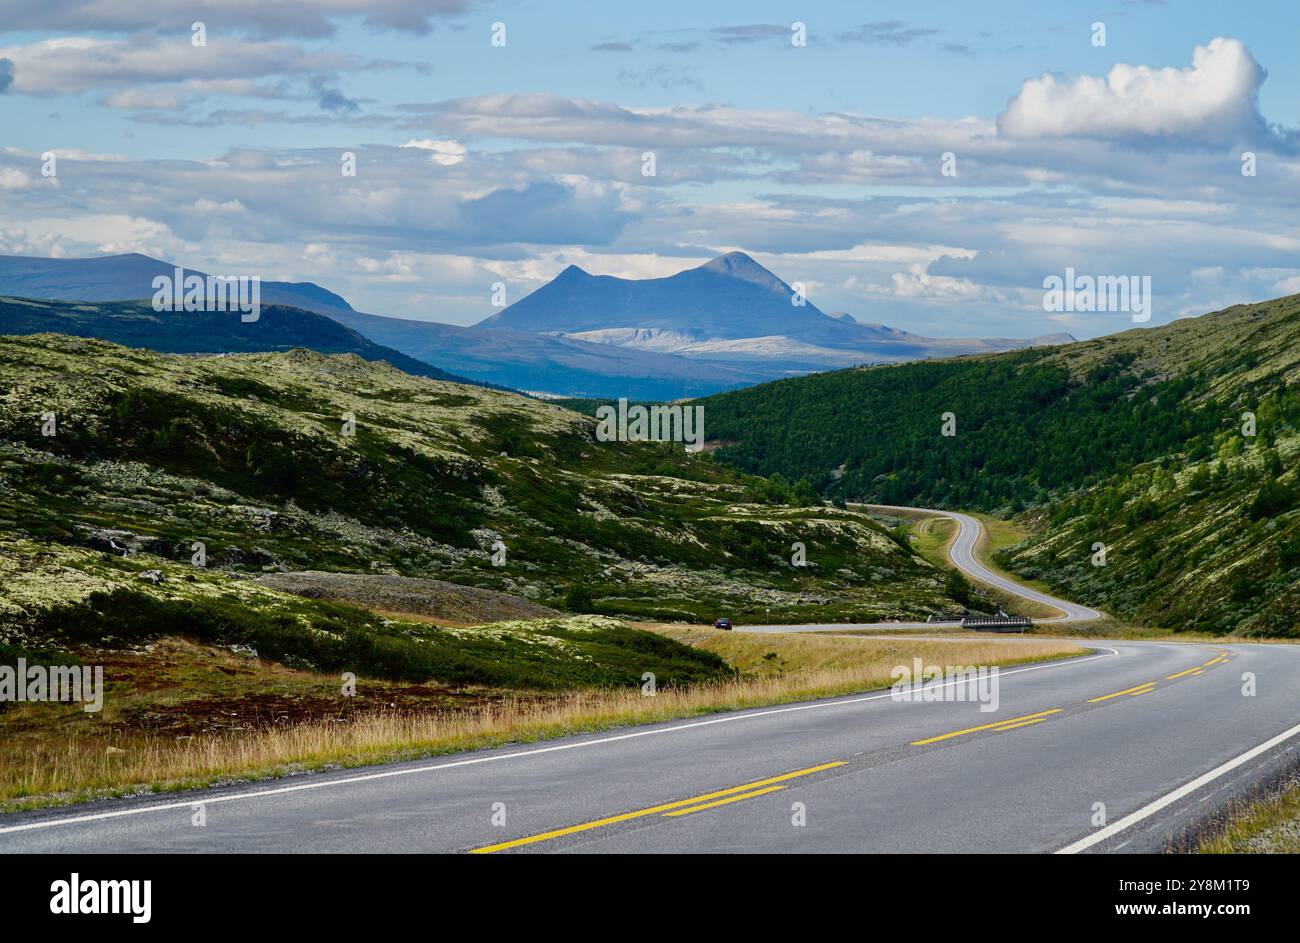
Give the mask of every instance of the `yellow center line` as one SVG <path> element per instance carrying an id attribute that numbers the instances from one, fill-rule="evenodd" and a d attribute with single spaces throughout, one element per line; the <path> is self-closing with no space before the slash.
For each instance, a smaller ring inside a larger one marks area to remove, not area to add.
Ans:
<path id="1" fill-rule="evenodd" d="M 757 788 L 845 765 L 847 761 L 836 761 L 729 788 L 716 791 L 686 799 L 667 803 L 631 812 L 607 817 L 530 836 L 473 849 L 471 853 L 479 854 L 492 853 L 581 832 L 705 802 L 713 799 L 753 790 Z"/>
<path id="2" fill-rule="evenodd" d="M 1198 675 L 1203 673 L 1203 666 L 1197 666 L 1186 670 L 1166 677 L 1166 680 L 1173 680 L 1187 676 Z"/>
<path id="3" fill-rule="evenodd" d="M 1047 719 L 1044 717 L 1040 717 L 1038 718 L 1024 721 L 1006 726 L 1004 726 L 997 728 L 1000 732 L 1040 723 Z"/>
<path id="4" fill-rule="evenodd" d="M 1102 702 L 1117 697 L 1125 695 L 1130 695 L 1138 693 L 1149 693 L 1157 683 L 1153 681 L 1124 690 L 1095 698 L 1089 699 L 1087 703 L 1095 703 Z"/>
<path id="5" fill-rule="evenodd" d="M 1018 722 L 1044 718 L 1052 714 L 1058 713 L 1064 710 L 1057 708 L 1033 714 L 955 731 L 945 734 L 912 742 L 912 745 L 926 745 L 959 736 L 975 732 L 992 729 L 1010 729 L 1008 725 L 1020 726 Z"/>
<path id="6" fill-rule="evenodd" d="M 701 805 L 694 806 L 665 813 L 665 817 L 673 817 L 686 815 L 705 810 L 785 789 L 784 785 L 776 785 L 717 800 Z"/>

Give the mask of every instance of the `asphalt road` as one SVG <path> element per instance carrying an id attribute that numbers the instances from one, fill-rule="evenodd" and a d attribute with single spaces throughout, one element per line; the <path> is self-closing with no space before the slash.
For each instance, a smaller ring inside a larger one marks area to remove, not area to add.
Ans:
<path id="1" fill-rule="evenodd" d="M 1100 644 L 1086 657 L 1004 670 L 997 675 L 997 710 L 984 711 L 966 684 L 937 682 L 924 697 L 905 701 L 881 692 L 724 714 L 429 760 L 302 776 L 267 783 L 234 785 L 174 796 L 120 800 L 0 817 L 0 852 L 656 852 L 1011 852 L 1160 851 L 1189 827 L 1300 758 L 1300 646 L 1256 644 L 1219 645 L 1121 641 Z"/>
<path id="2" fill-rule="evenodd" d="M 878 505 L 871 505 L 867 507 L 890 510 L 922 511 L 929 514 L 955 520 L 959 526 L 959 532 L 949 549 L 949 556 L 954 564 L 972 578 L 1019 597 L 1048 605 L 1061 611 L 1062 615 L 1054 618 L 1034 620 L 1041 622 L 1064 621 L 1087 621 L 1099 618 L 1102 614 L 1094 609 L 1054 597 L 1018 583 L 987 568 L 976 558 L 974 552 L 982 530 L 980 523 L 973 517 L 962 513 L 932 509 L 917 509 Z"/>
<path id="3" fill-rule="evenodd" d="M 924 509 L 882 505 L 864 505 L 871 510 L 920 512 L 953 520 L 959 524 L 958 534 L 949 547 L 949 558 L 957 568 L 973 579 L 995 587 L 1009 594 L 1056 608 L 1060 615 L 1034 619 L 1036 623 L 1081 622 L 1099 619 L 1103 614 L 1094 609 L 1054 597 L 1009 579 L 984 566 L 975 556 L 975 550 L 983 528 L 977 519 L 963 513 L 934 509 Z M 870 623 L 820 623 L 789 625 L 761 625 L 737 626 L 741 631 L 766 632 L 885 631 L 927 629 L 959 624 L 955 622 L 900 622 Z"/>
<path id="4" fill-rule="evenodd" d="M 0 818 L 0 852 L 450 852 L 494 848 L 502 852 L 852 852 L 1158 850 L 1184 826 L 1297 757 L 1300 731 L 1300 648 L 1278 645 L 1216 645 L 1116 642 L 1087 657 L 1001 672 L 998 711 L 985 714 L 975 701 L 901 702 L 879 693 L 753 710 L 417 762 L 219 788 L 175 798 L 123 800 Z M 1242 696 L 1243 674 L 1255 675 L 1256 695 Z M 1183 795 L 1177 793 L 1208 773 L 1213 778 Z M 201 799 L 206 825 L 192 824 Z"/>

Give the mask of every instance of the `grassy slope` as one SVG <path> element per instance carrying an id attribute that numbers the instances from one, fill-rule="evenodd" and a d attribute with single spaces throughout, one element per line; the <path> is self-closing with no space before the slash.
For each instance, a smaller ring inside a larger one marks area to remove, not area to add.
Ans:
<path id="1" fill-rule="evenodd" d="M 1019 576 L 1044 580 L 1058 591 L 1098 605 L 1130 622 L 1178 630 L 1270 636 L 1300 636 L 1300 517 L 1296 503 L 1300 441 L 1296 420 L 1294 384 L 1300 372 L 1300 299 L 1294 297 L 1258 305 L 1238 306 L 1207 317 L 1178 322 L 1153 332 L 1132 332 L 1070 348 L 1069 361 L 1078 372 L 1119 350 L 1139 357 L 1134 364 L 1167 374 L 1196 370 L 1204 377 L 1197 394 L 1224 417 L 1219 431 L 1178 453 L 1161 456 L 1026 515 L 1035 536 L 998 558 Z M 1278 486 L 1283 499 L 1271 509 L 1258 506 L 1259 493 L 1271 484 Z M 1244 411 L 1257 413 L 1257 436 L 1245 437 L 1240 428 Z M 1106 566 L 1093 566 L 1093 544 L 1106 544 Z"/>
<path id="2" fill-rule="evenodd" d="M 560 408 L 499 391 L 426 380 L 348 355 L 329 357 L 305 351 L 208 357 L 166 356 L 95 341 L 47 336 L 0 338 L 0 542 L 9 534 L 65 545 L 104 546 L 110 536 L 157 558 L 188 562 L 193 540 L 206 543 L 210 567 L 224 572 L 313 569 L 427 576 L 496 589 L 562 607 L 572 586 L 586 587 L 599 613 L 668 619 L 712 619 L 718 612 L 776 620 L 804 620 L 815 605 L 818 617 L 863 619 L 923 614 L 948 606 L 936 571 L 863 514 L 838 509 L 762 503 L 753 479 L 667 444 L 595 442 L 592 421 Z M 793 541 L 805 542 L 810 566 L 796 569 L 788 560 Z M 57 414 L 58 435 L 40 436 L 40 415 Z M 505 566 L 493 566 L 492 547 L 499 539 L 506 548 Z M 356 415 L 356 435 L 340 434 L 346 413 Z"/>
<path id="3" fill-rule="evenodd" d="M 1141 466 L 1124 479 L 1091 488 L 1026 516 L 1036 530 L 1027 541 L 1004 550 L 998 558 L 1018 576 L 1045 581 L 1055 591 L 1098 606 L 1129 622 L 1183 631 L 1192 630 L 1213 634 L 1241 633 L 1260 636 L 1294 636 L 1300 633 L 1300 516 L 1292 507 L 1275 514 L 1253 514 L 1254 502 L 1269 480 L 1261 447 L 1255 444 L 1225 458 L 1182 465 L 1166 463 Z M 1284 488 L 1295 487 L 1295 454 L 1300 451 L 1300 438 L 1288 435 L 1277 439 L 1277 450 L 1287 470 L 1280 480 Z M 1219 470 L 1206 487 L 1196 485 L 1198 471 Z M 1105 565 L 1095 565 L 1093 546 L 1099 543 L 1106 546 Z"/>
<path id="4" fill-rule="evenodd" d="M 1222 830 L 1196 849 L 1199 853 L 1218 854 L 1254 854 L 1269 853 L 1300 854 L 1300 786 L 1293 779 L 1291 783 L 1278 790 L 1274 794 L 1241 809 L 1231 817 Z"/>
<path id="5" fill-rule="evenodd" d="M 623 686 L 639 684 L 643 671 L 655 671 L 665 682 L 681 684 L 715 679 L 728 673 L 721 661 L 696 654 L 604 616 L 586 616 L 506 622 L 469 628 L 441 626 L 413 619 L 387 618 L 353 607 L 276 592 L 252 581 L 168 562 L 124 559 L 86 549 L 14 540 L 0 546 L 0 620 L 7 629 L 0 657 L 30 652 L 63 653 L 58 660 L 96 664 L 104 654 L 140 652 L 167 636 L 179 636 L 272 659 L 286 666 L 336 674 L 350 670 L 361 677 L 552 691 L 583 686 Z M 147 568 L 166 577 L 159 585 L 139 579 Z"/>

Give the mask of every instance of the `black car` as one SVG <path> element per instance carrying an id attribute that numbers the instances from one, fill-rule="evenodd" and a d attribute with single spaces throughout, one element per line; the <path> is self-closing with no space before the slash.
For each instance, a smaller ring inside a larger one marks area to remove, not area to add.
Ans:
<path id="1" fill-rule="evenodd" d="M 733 630 L 733 625 L 732 620 L 725 618 L 720 618 L 714 621 L 714 628 L 725 630 Z"/>

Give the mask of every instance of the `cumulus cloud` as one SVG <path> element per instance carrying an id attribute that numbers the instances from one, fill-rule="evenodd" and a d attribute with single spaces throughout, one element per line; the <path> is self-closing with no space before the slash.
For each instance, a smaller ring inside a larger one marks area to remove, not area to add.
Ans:
<path id="1" fill-rule="evenodd" d="M 929 274 L 922 265 L 913 265 L 905 272 L 896 272 L 891 275 L 891 283 L 894 294 L 901 298 L 968 299 L 984 299 L 997 302 L 1005 300 L 1005 296 L 996 290 L 976 283 L 970 280 Z"/>
<path id="2" fill-rule="evenodd" d="M 31 185 L 31 178 L 25 173 L 14 168 L 0 168 L 0 190 L 13 190 L 24 189 Z"/>
<path id="3" fill-rule="evenodd" d="M 1062 79 L 1049 73 L 1027 81 L 997 120 L 998 133 L 1010 138 L 1183 138 L 1207 144 L 1230 144 L 1259 137 L 1267 128 L 1257 108 L 1257 95 L 1266 73 L 1241 41 L 1219 37 L 1194 50 L 1190 68 L 1153 68 L 1143 65 L 1116 64 L 1105 78 L 1087 75 Z"/>
<path id="4" fill-rule="evenodd" d="M 58 258 L 68 257 L 69 253 L 60 242 L 58 234 L 48 233 L 30 237 L 26 230 L 20 227 L 0 227 L 0 254 L 13 255 L 34 255 Z"/>
<path id="5" fill-rule="evenodd" d="M 606 187 L 589 184 L 585 181 L 536 181 L 517 189 L 499 189 L 463 205 L 462 210 L 471 232 L 490 233 L 490 243 L 543 243 L 555 241 L 555 233 L 563 231 L 568 235 L 567 241 L 590 245 L 610 245 L 632 216 L 621 206 L 617 193 Z"/>
<path id="6" fill-rule="evenodd" d="M 462 144 L 454 140 L 413 139 L 400 146 L 404 148 L 415 148 L 430 151 L 430 161 L 445 166 L 452 166 L 460 163 L 464 160 L 468 149 Z"/>

